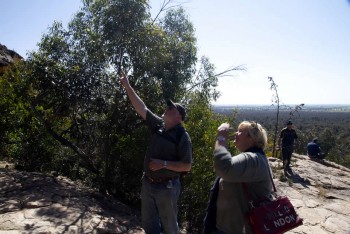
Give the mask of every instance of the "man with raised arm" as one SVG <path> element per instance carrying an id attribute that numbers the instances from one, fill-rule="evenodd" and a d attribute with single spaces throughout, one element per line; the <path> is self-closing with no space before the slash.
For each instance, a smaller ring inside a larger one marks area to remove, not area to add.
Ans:
<path id="1" fill-rule="evenodd" d="M 179 229 L 177 219 L 178 211 L 177 204 L 180 193 L 181 186 L 179 178 L 181 174 L 191 170 L 192 160 L 192 144 L 189 135 L 182 125 L 182 121 L 184 121 L 186 116 L 186 110 L 181 104 L 172 102 L 171 100 L 167 100 L 167 105 L 165 111 L 161 117 L 158 116 L 150 111 L 129 83 L 127 75 L 122 73 L 119 80 L 126 91 L 129 99 L 136 111 L 145 121 L 152 133 L 152 137 L 144 159 L 144 171 L 142 181 L 141 198 L 142 206 L 141 208 L 142 226 L 146 233 L 157 234 L 162 232 L 166 234 L 179 234 Z"/>

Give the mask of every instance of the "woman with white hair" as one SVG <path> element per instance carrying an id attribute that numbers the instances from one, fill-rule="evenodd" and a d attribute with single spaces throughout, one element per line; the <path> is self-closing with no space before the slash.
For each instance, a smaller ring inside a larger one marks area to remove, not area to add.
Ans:
<path id="1" fill-rule="evenodd" d="M 240 152 L 238 155 L 231 155 L 227 148 L 228 144 L 230 127 L 228 123 L 224 123 L 219 126 L 217 133 L 217 139 L 215 144 L 214 157 L 214 168 L 218 177 L 217 184 L 218 190 L 215 198 L 216 212 L 215 217 L 217 233 L 232 234 L 245 233 L 253 233 L 246 216 L 249 210 L 249 202 L 243 187 L 244 185 L 250 194 L 252 199 L 255 200 L 264 196 L 270 197 L 272 191 L 271 170 L 267 159 L 263 150 L 267 144 L 267 134 L 265 129 L 259 124 L 255 122 L 244 121 L 239 124 L 237 132 L 234 135 L 234 143 L 236 147 Z M 212 233 L 205 228 L 205 233 Z"/>

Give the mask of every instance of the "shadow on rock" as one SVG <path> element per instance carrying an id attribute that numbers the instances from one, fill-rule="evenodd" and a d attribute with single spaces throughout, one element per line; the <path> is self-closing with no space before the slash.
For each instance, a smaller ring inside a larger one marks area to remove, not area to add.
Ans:
<path id="1" fill-rule="evenodd" d="M 294 183 L 299 183 L 306 188 L 311 184 L 309 180 L 306 178 L 301 177 L 300 175 L 296 173 L 293 169 L 289 168 L 289 169 L 284 170 L 284 174 L 286 178 L 288 178 Z"/>

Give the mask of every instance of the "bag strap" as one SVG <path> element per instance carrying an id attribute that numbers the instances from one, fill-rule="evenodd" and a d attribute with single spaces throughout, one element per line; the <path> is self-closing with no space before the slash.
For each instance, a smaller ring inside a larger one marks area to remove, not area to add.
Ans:
<path id="1" fill-rule="evenodd" d="M 268 168 L 268 170 L 270 177 L 273 187 L 275 193 L 277 193 L 277 192 L 273 179 L 270 168 L 270 165 Z M 269 165 L 269 163 L 267 164 Z"/>
<path id="2" fill-rule="evenodd" d="M 249 202 L 252 207 L 253 207 L 253 203 L 252 199 L 253 201 L 251 194 L 248 190 L 247 185 L 246 183 L 242 183 L 243 189 L 245 193 L 245 194 L 250 202 Z M 271 182 L 272 182 L 273 188 L 273 190 L 276 194 L 277 192 L 273 179 L 271 172 L 270 167 L 268 167 L 268 170 Z"/>

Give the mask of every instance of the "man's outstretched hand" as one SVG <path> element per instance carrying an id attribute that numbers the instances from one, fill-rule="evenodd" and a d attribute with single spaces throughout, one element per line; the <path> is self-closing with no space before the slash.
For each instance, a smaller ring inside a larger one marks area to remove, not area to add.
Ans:
<path id="1" fill-rule="evenodd" d="M 128 77 L 125 72 L 125 71 L 122 70 L 120 74 L 119 75 L 119 80 L 120 84 L 126 88 L 126 87 L 130 86 L 129 82 Z"/>

